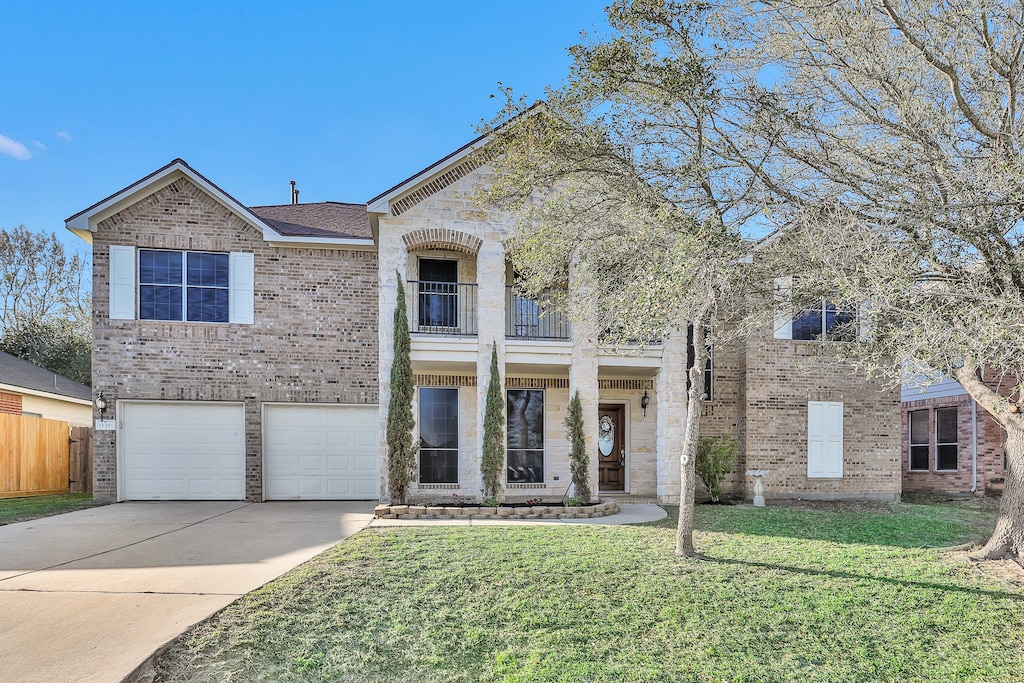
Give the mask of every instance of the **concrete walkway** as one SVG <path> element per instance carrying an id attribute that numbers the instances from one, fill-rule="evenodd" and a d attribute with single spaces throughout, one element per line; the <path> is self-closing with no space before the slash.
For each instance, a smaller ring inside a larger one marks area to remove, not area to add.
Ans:
<path id="1" fill-rule="evenodd" d="M 620 513 L 599 518 L 581 519 L 531 520 L 491 519 L 466 519 L 430 520 L 426 519 L 404 520 L 374 519 L 369 526 L 377 527 L 453 525 L 458 526 L 492 526 L 515 525 L 567 525 L 571 524 L 602 525 L 632 524 L 652 522 L 663 519 L 668 515 L 664 509 L 654 504 L 620 504 Z"/>
<path id="2" fill-rule="evenodd" d="M 250 504 L 238 502 L 122 503 L 0 527 L 0 681 L 34 682 L 93 681 L 111 683 L 121 680 L 165 642 L 237 599 L 360 530 L 370 522 L 374 503 L 289 502 Z"/>

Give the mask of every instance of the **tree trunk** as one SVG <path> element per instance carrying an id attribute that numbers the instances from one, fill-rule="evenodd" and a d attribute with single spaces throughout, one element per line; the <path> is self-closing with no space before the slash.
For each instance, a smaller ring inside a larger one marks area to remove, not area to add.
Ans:
<path id="1" fill-rule="evenodd" d="M 953 372 L 954 376 L 974 399 L 1006 430 L 1007 436 L 1004 446 L 1006 466 L 1005 483 L 995 528 L 991 537 L 979 551 L 971 555 L 972 559 L 981 560 L 1011 558 L 1022 564 L 1024 548 L 1024 419 L 1019 412 L 1019 407 L 1002 396 L 983 382 L 978 367 L 966 364 Z"/>
<path id="2" fill-rule="evenodd" d="M 704 393 L 704 370 L 707 358 L 707 341 L 713 308 L 708 304 L 699 312 L 697 319 L 693 321 L 693 333 L 694 361 L 689 371 L 690 386 L 688 396 L 684 439 L 680 459 L 680 490 L 679 517 L 677 530 L 676 555 L 691 557 L 696 555 L 693 544 L 695 480 L 695 460 L 700 434 L 701 398 Z"/>

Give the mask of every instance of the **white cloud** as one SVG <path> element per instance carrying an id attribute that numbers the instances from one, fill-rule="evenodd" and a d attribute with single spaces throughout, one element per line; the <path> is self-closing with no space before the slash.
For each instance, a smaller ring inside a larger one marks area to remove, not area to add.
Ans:
<path id="1" fill-rule="evenodd" d="M 41 142 L 37 140 L 31 140 L 32 143 L 37 149 L 42 150 L 46 150 L 47 146 Z"/>
<path id="2" fill-rule="evenodd" d="M 72 137 L 67 130 L 61 130 L 56 133 L 56 137 L 62 140 L 67 141 L 72 141 Z"/>
<path id="3" fill-rule="evenodd" d="M 31 158 L 31 154 L 25 145 L 19 142 L 0 134 L 0 154 L 5 154 L 19 160 L 27 160 Z"/>

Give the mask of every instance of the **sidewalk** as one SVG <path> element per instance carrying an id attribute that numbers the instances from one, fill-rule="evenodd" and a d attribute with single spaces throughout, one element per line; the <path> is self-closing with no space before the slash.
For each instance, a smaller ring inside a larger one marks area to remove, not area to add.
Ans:
<path id="1" fill-rule="evenodd" d="M 442 520 L 419 519 L 411 520 L 374 519 L 368 526 L 373 527 L 432 526 L 438 525 L 469 526 L 533 525 L 568 524 L 607 525 L 648 523 L 664 519 L 667 515 L 666 511 L 656 504 L 620 504 L 620 513 L 599 518 L 581 519 L 532 520 L 519 520 L 494 518 L 488 519 L 467 519 L 461 518 Z"/>

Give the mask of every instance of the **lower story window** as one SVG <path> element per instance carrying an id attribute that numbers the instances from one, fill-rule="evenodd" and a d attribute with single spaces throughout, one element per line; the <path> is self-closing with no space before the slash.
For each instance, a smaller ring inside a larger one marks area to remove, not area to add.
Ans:
<path id="1" fill-rule="evenodd" d="M 929 434 L 930 410 L 919 410 L 909 412 L 910 439 L 909 444 L 909 470 L 914 471 L 929 471 L 929 453 L 930 443 Z"/>
<path id="2" fill-rule="evenodd" d="M 459 431 L 458 416 L 458 388 L 420 388 L 419 393 L 419 432 L 421 443 L 419 454 L 419 482 L 426 484 L 457 484 L 459 479 L 458 472 Z"/>
<path id="3" fill-rule="evenodd" d="M 958 441 L 957 418 L 957 407 L 938 408 L 935 410 L 936 420 L 936 470 L 956 470 L 958 466 Z"/>
<path id="4" fill-rule="evenodd" d="M 507 391 L 507 484 L 544 483 L 544 390 L 511 389 Z"/>

